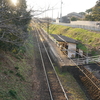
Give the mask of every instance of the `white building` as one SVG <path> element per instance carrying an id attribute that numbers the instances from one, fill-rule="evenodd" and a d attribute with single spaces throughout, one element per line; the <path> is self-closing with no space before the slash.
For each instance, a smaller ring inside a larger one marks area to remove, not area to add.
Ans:
<path id="1" fill-rule="evenodd" d="M 68 57 L 70 58 L 74 58 L 76 55 L 76 44 L 74 43 L 68 43 Z"/>

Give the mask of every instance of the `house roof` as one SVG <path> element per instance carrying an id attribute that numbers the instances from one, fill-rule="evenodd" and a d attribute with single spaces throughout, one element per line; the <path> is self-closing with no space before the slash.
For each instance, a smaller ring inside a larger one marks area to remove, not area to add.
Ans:
<path id="1" fill-rule="evenodd" d="M 77 41 L 71 38 L 65 36 L 53 34 L 50 35 L 55 38 L 57 41 L 62 42 L 75 43 L 76 45 Z"/>

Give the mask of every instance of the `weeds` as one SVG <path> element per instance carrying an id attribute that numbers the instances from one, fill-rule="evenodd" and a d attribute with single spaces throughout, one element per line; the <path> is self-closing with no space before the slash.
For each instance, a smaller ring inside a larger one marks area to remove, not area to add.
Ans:
<path id="1" fill-rule="evenodd" d="M 6 75 L 8 75 L 8 72 L 6 71 L 2 72 Z"/>
<path id="2" fill-rule="evenodd" d="M 25 79 L 20 73 L 16 73 L 17 76 L 21 78 L 21 80 L 25 80 Z"/>
<path id="3" fill-rule="evenodd" d="M 35 91 L 31 90 L 31 85 L 28 83 L 31 83 L 31 80 L 33 80 L 33 78 L 29 77 L 30 73 L 32 73 L 32 69 L 31 65 L 33 62 L 31 64 L 30 60 L 33 61 L 34 54 L 33 47 L 34 47 L 33 38 L 31 34 L 30 33 L 29 40 L 25 40 L 27 41 L 24 45 L 24 47 L 20 48 L 20 52 L 16 53 L 17 52 L 13 51 L 14 53 L 5 52 L 5 57 L 4 59 L 5 60 L 1 59 L 2 63 L 0 63 L 0 100 L 30 100 L 34 98 L 33 92 Z M 6 58 L 8 59 L 5 59 Z"/>
<path id="4" fill-rule="evenodd" d="M 0 65 L 2 65 L 2 62 L 0 62 Z"/>
<path id="5" fill-rule="evenodd" d="M 13 97 L 17 99 L 17 92 L 14 90 L 9 90 L 9 94 Z"/>
<path id="6" fill-rule="evenodd" d="M 9 72 L 10 73 L 14 73 L 11 69 Z"/>
<path id="7" fill-rule="evenodd" d="M 68 72 L 63 72 L 61 73 L 58 67 L 55 67 L 56 70 L 59 77 L 61 81 L 63 86 L 64 86 L 65 90 L 67 90 L 68 96 L 70 94 L 69 98 L 71 99 L 69 100 L 74 100 L 73 98 L 75 98 L 75 100 L 82 100 L 87 100 L 85 94 L 84 93 L 77 82 L 76 81 L 74 77 Z"/>
<path id="8" fill-rule="evenodd" d="M 20 67 L 16 67 L 14 68 L 18 70 L 19 68 Z"/>

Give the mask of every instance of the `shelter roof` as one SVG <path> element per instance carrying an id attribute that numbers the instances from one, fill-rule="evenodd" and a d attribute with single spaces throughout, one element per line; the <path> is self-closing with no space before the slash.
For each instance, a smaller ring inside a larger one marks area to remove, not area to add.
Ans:
<path id="1" fill-rule="evenodd" d="M 79 42 L 73 39 L 65 36 L 60 35 L 52 34 L 50 35 L 55 38 L 57 41 L 62 42 L 74 43 L 77 44 Z"/>

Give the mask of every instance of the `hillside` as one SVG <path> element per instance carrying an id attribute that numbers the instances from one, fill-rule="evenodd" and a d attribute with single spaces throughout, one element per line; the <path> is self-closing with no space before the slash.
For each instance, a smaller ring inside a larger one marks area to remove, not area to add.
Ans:
<path id="1" fill-rule="evenodd" d="M 81 19 L 84 18 L 84 15 L 83 15 L 79 13 L 74 12 L 67 14 L 67 17 L 71 17 L 69 18 L 74 17 Z"/>
<path id="2" fill-rule="evenodd" d="M 88 48 L 90 53 L 92 53 L 92 55 L 95 55 L 100 54 L 99 50 L 100 46 L 100 33 L 94 32 L 93 32 L 86 30 L 78 28 L 72 28 L 67 26 L 57 25 L 51 24 L 49 28 L 49 33 L 54 34 L 60 34 L 66 36 L 67 36 L 74 39 L 79 41 L 79 43 L 78 48 L 79 48 L 85 51 L 85 53 L 87 48 Z M 83 45 L 84 43 L 85 45 L 86 46 Z M 95 52 L 96 51 L 98 52 Z"/>
<path id="3" fill-rule="evenodd" d="M 33 71 L 34 61 L 33 57 L 34 53 L 33 48 L 33 38 L 31 34 L 29 37 L 29 38 L 24 45 L 26 49 L 22 48 L 27 51 L 23 55 L 23 50 L 18 54 L 14 54 L 10 52 L 5 52 L 1 50 L 0 51 L 0 100 L 32 100 L 32 99 L 34 96 L 34 91 L 32 90 L 33 78 Z"/>

